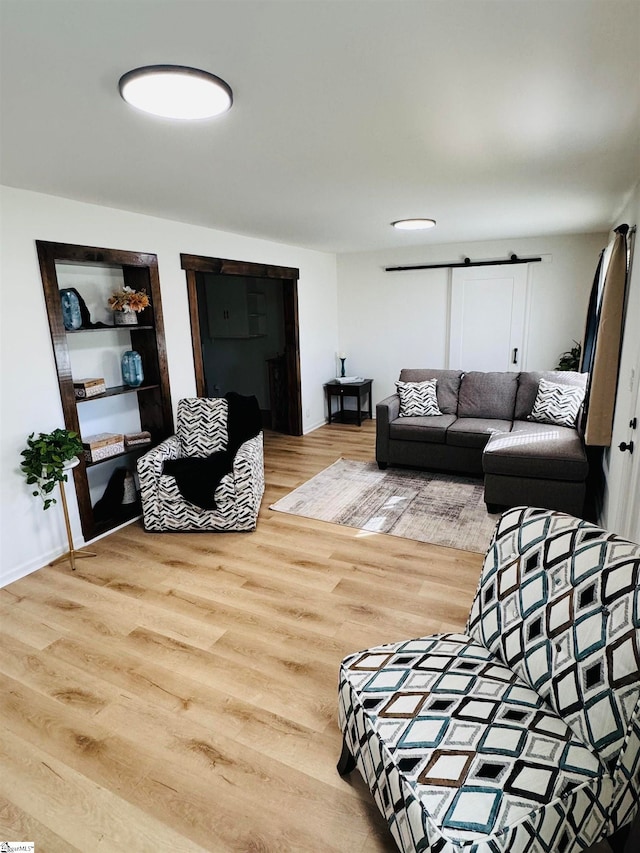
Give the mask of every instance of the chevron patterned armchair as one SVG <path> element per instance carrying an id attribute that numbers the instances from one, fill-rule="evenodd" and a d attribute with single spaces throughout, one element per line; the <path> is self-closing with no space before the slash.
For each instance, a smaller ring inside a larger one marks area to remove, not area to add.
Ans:
<path id="1" fill-rule="evenodd" d="M 212 485 L 215 508 L 206 510 L 184 498 L 174 476 L 162 472 L 166 461 L 198 457 L 204 459 L 217 452 L 227 449 L 229 404 L 226 398 L 187 398 L 179 401 L 177 415 L 177 434 L 167 439 L 139 459 L 137 465 L 141 491 L 144 527 L 148 531 L 247 531 L 255 529 L 264 487 L 263 432 L 241 444 L 233 460 L 232 470 L 224 475 L 217 486 Z"/>
<path id="2" fill-rule="evenodd" d="M 560 512 L 520 507 L 506 512 L 498 522 L 464 633 L 439 634 L 376 647 L 345 657 L 340 670 L 339 719 L 344 739 L 338 770 L 344 776 L 357 766 L 384 817 L 400 850 L 406 853 L 578 853 L 607 838 L 613 850 L 636 851 L 640 789 L 640 546 L 586 522 Z"/>

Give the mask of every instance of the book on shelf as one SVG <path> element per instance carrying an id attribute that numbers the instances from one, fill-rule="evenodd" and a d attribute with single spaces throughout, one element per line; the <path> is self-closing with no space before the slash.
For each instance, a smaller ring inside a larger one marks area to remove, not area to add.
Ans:
<path id="1" fill-rule="evenodd" d="M 342 384 L 346 384 L 363 381 L 363 377 L 357 376 L 346 376 L 342 377 L 336 377 L 336 381 Z"/>

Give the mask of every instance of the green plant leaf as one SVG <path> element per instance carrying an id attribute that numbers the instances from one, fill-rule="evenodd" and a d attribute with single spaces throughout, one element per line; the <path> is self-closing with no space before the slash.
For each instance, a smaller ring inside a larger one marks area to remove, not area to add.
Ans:
<path id="1" fill-rule="evenodd" d="M 80 438 L 76 432 L 59 428 L 49 433 L 40 433 L 36 439 L 34 432 L 27 437 L 27 447 L 19 453 L 23 458 L 20 466 L 28 485 L 38 484 L 38 491 L 31 492 L 35 496 L 40 495 L 43 501 L 43 509 L 47 509 L 57 501 L 54 497 L 46 497 L 53 492 L 57 483 L 69 480 L 63 467 L 65 463 L 82 454 L 83 450 Z"/>

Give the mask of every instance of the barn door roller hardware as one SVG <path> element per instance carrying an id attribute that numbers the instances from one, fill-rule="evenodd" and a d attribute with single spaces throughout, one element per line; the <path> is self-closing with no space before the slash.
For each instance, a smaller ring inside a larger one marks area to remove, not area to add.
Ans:
<path id="1" fill-rule="evenodd" d="M 385 267 L 386 272 L 445 268 L 456 268 L 507 265 L 521 264 L 543 261 L 540 256 L 536 257 L 520 258 L 514 253 L 507 259 L 495 260 L 473 261 L 466 256 L 462 262 L 439 263 L 402 266 Z"/>

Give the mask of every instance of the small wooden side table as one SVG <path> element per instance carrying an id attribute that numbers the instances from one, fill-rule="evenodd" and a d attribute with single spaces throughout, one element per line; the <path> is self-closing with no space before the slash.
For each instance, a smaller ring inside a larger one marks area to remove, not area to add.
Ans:
<path id="1" fill-rule="evenodd" d="M 325 393 L 328 411 L 328 423 L 331 424 L 334 420 L 343 423 L 357 423 L 360 427 L 363 419 L 372 418 L 372 379 L 364 379 L 347 383 L 342 383 L 334 379 L 324 384 Z M 357 398 L 357 409 L 344 409 L 344 400 L 348 397 Z M 339 401 L 339 409 L 334 413 L 332 409 L 332 397 L 337 397 Z M 368 398 L 368 408 L 363 409 L 363 404 Z"/>

